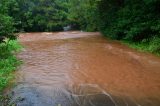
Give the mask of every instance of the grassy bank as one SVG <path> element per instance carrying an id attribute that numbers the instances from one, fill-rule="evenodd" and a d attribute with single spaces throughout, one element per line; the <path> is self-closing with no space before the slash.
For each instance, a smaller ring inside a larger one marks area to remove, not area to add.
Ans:
<path id="1" fill-rule="evenodd" d="M 13 75 L 13 71 L 15 71 L 18 65 L 20 65 L 21 62 L 16 58 L 15 54 L 22 48 L 20 44 L 17 41 L 13 40 L 15 41 L 10 41 L 8 45 L 4 44 L 0 44 L 0 93 L 1 95 L 2 91 L 9 83 L 14 77 Z"/>
<path id="2" fill-rule="evenodd" d="M 144 52 L 149 52 L 154 54 L 160 56 L 160 38 L 156 37 L 158 38 L 154 38 L 147 42 L 141 42 L 137 43 L 139 42 L 135 43 L 136 42 L 122 41 L 122 42 L 130 47 L 138 50 Z"/>

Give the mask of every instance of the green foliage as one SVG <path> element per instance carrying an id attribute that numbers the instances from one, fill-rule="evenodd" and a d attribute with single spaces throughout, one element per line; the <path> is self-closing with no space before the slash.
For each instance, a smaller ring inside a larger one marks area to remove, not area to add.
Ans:
<path id="1" fill-rule="evenodd" d="M 69 5 L 69 9 L 68 18 L 71 23 L 76 24 L 79 28 L 80 29 L 88 31 L 96 31 L 97 29 L 97 4 L 98 0 L 70 0 Z"/>
<path id="2" fill-rule="evenodd" d="M 152 53 L 159 54 L 160 56 L 160 38 L 159 37 L 155 37 L 155 38 L 152 39 L 154 40 L 151 40 L 148 48 L 150 52 L 151 51 Z"/>
<path id="3" fill-rule="evenodd" d="M 0 94 L 4 88 L 8 85 L 9 81 L 13 78 L 12 73 L 15 69 L 16 71 L 16 66 L 20 63 L 16 58 L 13 53 L 14 51 L 14 53 L 21 48 L 17 42 L 12 40 L 17 38 L 16 34 L 14 34 L 15 30 L 15 26 L 14 28 L 15 23 L 14 19 L 10 16 L 11 8 L 14 3 L 14 0 L 0 0 L 0 32 L 0 38 L 4 38 L 8 38 L 10 42 L 6 44 L 2 43 L 2 41 L 0 41 Z M 4 39 L 0 39 L 2 40 Z M 1 102 L 0 104 L 1 106 Z"/>
<path id="4" fill-rule="evenodd" d="M 13 26 L 13 21 L 11 17 L 4 15 L 0 14 L 1 19 L 0 17 L 0 24 L 1 22 L 0 27 L 0 36 L 4 36 L 8 38 L 15 38 L 15 37 L 14 33 L 15 29 Z"/>
<path id="5" fill-rule="evenodd" d="M 160 56 L 160 38 L 158 37 L 156 37 L 154 38 L 148 42 L 135 42 L 123 41 L 123 43 L 128 45 L 129 47 L 134 48 L 140 51 L 144 51 L 152 53 L 157 55 Z"/>
<path id="6" fill-rule="evenodd" d="M 0 92 L 7 86 L 9 82 L 13 77 L 12 72 L 16 70 L 16 66 L 20 64 L 20 61 L 17 60 L 13 53 L 14 53 L 18 52 L 21 48 L 21 46 L 15 41 L 11 40 L 8 45 L 4 44 L 0 44 Z"/>
<path id="7" fill-rule="evenodd" d="M 15 29 L 14 26 L 14 22 L 12 18 L 12 17 L 9 16 L 9 8 L 12 2 L 12 0 L 1 0 L 0 3 L 0 9 L 1 7 L 0 12 L 0 36 L 4 36 L 11 39 L 15 39 L 16 37 L 16 35 L 14 33 Z"/>
<path id="8" fill-rule="evenodd" d="M 21 30 L 28 31 L 55 31 L 62 30 L 63 26 L 66 24 L 66 20 L 68 8 L 64 6 L 67 6 L 66 3 L 68 1 L 64 0 L 14 0 L 16 1 L 14 8 L 11 9 L 10 14 L 14 19 L 16 24 L 15 26 L 20 32 Z"/>
<path id="9" fill-rule="evenodd" d="M 109 0 L 102 0 L 99 4 L 99 19 L 100 21 L 99 26 L 102 32 L 109 37 L 113 39 L 124 39 L 135 42 L 139 42 L 146 39 L 149 39 L 155 36 L 160 34 L 159 32 L 160 28 L 159 30 L 160 22 L 159 24 L 160 18 L 159 20 L 160 12 L 159 14 L 160 7 L 159 9 L 160 4 L 159 0 L 135 0 L 118 0 L 117 2 Z"/>

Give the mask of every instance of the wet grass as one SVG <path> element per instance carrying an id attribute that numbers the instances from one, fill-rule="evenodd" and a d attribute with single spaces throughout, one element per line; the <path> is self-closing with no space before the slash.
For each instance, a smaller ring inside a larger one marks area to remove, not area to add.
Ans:
<path id="1" fill-rule="evenodd" d="M 11 41 L 7 44 L 2 43 L 1 45 L 0 43 L 0 94 L 1 96 L 2 92 L 4 89 L 5 88 L 9 85 L 9 83 L 14 77 L 13 73 L 16 69 L 18 65 L 20 65 L 21 62 L 16 58 L 15 54 L 20 51 L 22 47 L 21 46 L 17 41 L 13 40 Z"/>
<path id="2" fill-rule="evenodd" d="M 157 39 L 153 40 L 149 42 L 141 42 L 137 43 L 133 42 L 123 41 L 121 42 L 127 45 L 132 48 L 137 49 L 139 51 L 144 52 L 148 52 L 154 54 L 158 56 L 160 56 L 160 39 Z"/>

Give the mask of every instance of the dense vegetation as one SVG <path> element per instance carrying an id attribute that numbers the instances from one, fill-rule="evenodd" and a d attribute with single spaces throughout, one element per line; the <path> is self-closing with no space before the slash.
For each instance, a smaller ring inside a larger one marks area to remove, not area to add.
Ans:
<path id="1" fill-rule="evenodd" d="M 19 51 L 21 47 L 18 43 L 17 41 L 10 41 L 8 45 L 4 44 L 0 44 L 0 52 L 1 50 L 0 55 L 0 91 L 2 91 L 4 87 L 5 88 L 7 86 L 10 80 L 11 79 L 13 78 L 12 73 L 12 72 L 16 70 L 16 66 L 20 64 L 20 61 L 16 59 L 16 57 L 12 54 L 17 52 Z"/>
<path id="2" fill-rule="evenodd" d="M 155 53 L 160 53 L 160 5 L 160 1 L 158 0 L 103 0 L 99 3 L 98 7 L 99 21 L 99 28 L 102 33 L 108 37 L 112 38 L 113 39 L 122 40 L 129 43 L 129 44 L 133 44 L 133 48 L 134 47 L 145 50 Z"/>
<path id="3" fill-rule="evenodd" d="M 79 29 L 87 31 L 97 31 L 98 29 L 98 21 L 97 23 L 98 15 L 97 4 L 99 0 L 70 0 L 69 2 L 68 17 L 69 22 L 72 23 L 77 24 L 75 25 L 79 26 Z"/>
<path id="4" fill-rule="evenodd" d="M 63 26 L 64 26 L 67 24 L 67 20 L 66 22 L 68 8 L 66 0 L 0 0 L 0 8 L 1 8 L 0 12 L 0 16 L 2 17 L 0 20 L 0 22 L 6 22 L 2 25 L 6 27 L 2 28 L 0 32 L 1 34 L 3 29 L 5 32 L 12 31 L 13 33 L 13 28 L 10 27 L 15 27 L 17 32 L 20 31 L 29 31 L 27 32 L 36 31 L 55 31 L 62 30 Z M 7 30 L 7 28 L 10 28 L 10 29 Z M 2 34 L 5 35 L 7 34 Z M 8 25 L 6 26 L 4 25 Z"/>
<path id="5" fill-rule="evenodd" d="M 9 8 L 12 3 L 12 2 L 8 0 L 9 1 L 4 0 L 0 0 L 0 37 L 3 36 L 7 37 L 8 38 L 12 39 L 16 37 L 14 33 L 14 31 L 15 31 L 13 18 L 10 16 L 9 15 Z"/>
<path id="6" fill-rule="evenodd" d="M 14 39 L 16 38 L 16 34 L 13 33 L 16 31 L 14 25 L 14 19 L 9 15 L 10 7 L 12 4 L 12 0 L 7 0 L 9 1 L 4 0 L 0 0 L 0 103 L 1 101 L 1 92 L 8 84 L 13 77 L 12 74 L 12 72 L 16 70 L 16 66 L 20 63 L 16 58 L 14 55 L 21 47 L 20 46 Z"/>
<path id="7" fill-rule="evenodd" d="M 15 22 L 15 27 L 20 31 L 30 31 L 28 32 L 35 31 L 55 31 L 62 30 L 62 25 L 63 27 L 66 23 L 66 21 L 65 21 L 67 16 L 66 11 L 67 13 L 67 8 L 65 0 L 13 0 L 12 6 L 10 10 L 11 10 L 9 14 L 10 14 L 11 18 L 12 16 Z"/>
<path id="8" fill-rule="evenodd" d="M 128 44 L 132 47 L 158 54 L 160 54 L 160 0 L 0 0 L 0 43 L 2 42 L 1 38 L 7 38 L 11 41 L 17 37 L 15 33 L 16 32 L 24 31 L 29 32 L 37 31 L 35 32 L 44 31 L 58 31 L 63 30 L 63 27 L 69 25 L 79 30 L 90 31 L 100 31 L 106 36 L 112 39 L 120 40 Z M 13 45 L 18 45 L 14 43 L 8 45 L 3 43 L 4 44 L 0 44 L 0 90 L 7 84 L 9 78 L 8 75 L 11 70 L 15 70 L 15 68 L 17 61 L 12 52 L 15 49 Z"/>

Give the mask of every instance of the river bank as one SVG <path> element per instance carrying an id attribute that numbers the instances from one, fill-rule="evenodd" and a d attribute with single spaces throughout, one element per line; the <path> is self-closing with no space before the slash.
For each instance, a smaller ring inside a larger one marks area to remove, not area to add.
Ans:
<path id="1" fill-rule="evenodd" d="M 13 73 L 15 70 L 16 72 L 17 67 L 19 66 L 21 62 L 16 58 L 16 54 L 20 51 L 22 47 L 18 42 L 19 41 L 13 40 L 11 41 L 7 44 L 1 43 L 3 44 L 0 44 L 0 105 L 4 106 L 1 103 L 3 102 L 1 101 L 6 101 L 7 99 L 7 97 L 3 97 L 3 90 L 12 83 L 12 81 L 15 77 Z"/>
<path id="2" fill-rule="evenodd" d="M 151 53 L 155 55 L 160 56 L 160 42 L 155 42 L 153 41 L 149 43 L 146 43 L 142 42 L 136 43 L 125 41 L 121 41 L 122 43 L 127 45 L 131 48 L 133 48 L 141 52 Z"/>

